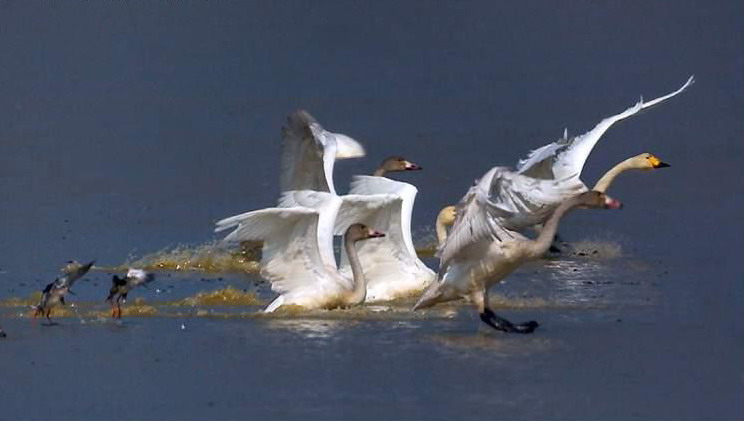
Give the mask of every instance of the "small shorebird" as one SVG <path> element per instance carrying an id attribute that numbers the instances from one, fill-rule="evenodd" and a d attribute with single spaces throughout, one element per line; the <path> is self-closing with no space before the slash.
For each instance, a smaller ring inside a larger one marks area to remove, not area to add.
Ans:
<path id="1" fill-rule="evenodd" d="M 3 329 L 2 328 L 1 326 L 0 329 L 0 338 L 5 338 L 7 336 Z"/>
<path id="2" fill-rule="evenodd" d="M 72 284 L 87 273 L 96 261 L 92 261 L 84 265 L 76 261 L 70 261 L 60 271 L 64 274 L 57 278 L 43 289 L 40 303 L 35 307 L 34 318 L 43 314 L 51 322 L 50 316 L 52 308 L 59 304 L 65 305 L 64 297 L 68 292 L 75 293 L 71 291 Z"/>
<path id="3" fill-rule="evenodd" d="M 129 269 L 125 277 L 120 279 L 117 275 L 113 275 L 112 280 L 112 286 L 106 301 L 111 303 L 112 309 L 112 317 L 121 319 L 121 304 L 126 302 L 128 292 L 140 285 L 146 285 L 154 280 L 154 275 L 143 270 L 139 269 Z"/>

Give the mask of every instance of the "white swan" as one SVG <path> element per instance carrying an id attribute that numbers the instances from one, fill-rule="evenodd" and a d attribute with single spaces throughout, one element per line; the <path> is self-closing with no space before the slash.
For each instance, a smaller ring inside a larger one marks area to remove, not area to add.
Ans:
<path id="1" fill-rule="evenodd" d="M 458 205 L 457 220 L 441 253 L 440 280 L 431 284 L 416 304 L 414 310 L 429 307 L 438 303 L 468 297 L 476 307 L 482 321 L 495 329 L 509 332 L 530 333 L 539 325 L 533 321 L 521 324 L 514 324 L 496 315 L 488 306 L 488 288 L 499 282 L 526 261 L 540 256 L 546 252 L 551 243 L 561 217 L 570 210 L 579 206 L 590 208 L 619 208 L 621 204 L 602 193 L 592 191 L 579 194 L 565 201 L 554 211 L 536 240 L 532 240 L 499 224 L 504 211 L 488 199 L 496 167 L 485 175 L 471 188 Z"/>
<path id="2" fill-rule="evenodd" d="M 282 128 L 283 136 L 281 151 L 281 166 L 280 185 L 281 191 L 312 190 L 336 193 L 333 182 L 333 168 L 336 159 L 363 157 L 365 153 L 363 146 L 358 142 L 350 137 L 343 134 L 326 131 L 307 111 L 299 110 L 288 115 L 286 126 Z"/>
<path id="3" fill-rule="evenodd" d="M 363 303 L 366 297 L 366 281 L 355 252 L 355 242 L 385 235 L 360 224 L 354 224 L 347 229 L 344 241 L 344 246 L 349 257 L 353 278 L 346 277 L 338 272 L 333 252 L 333 226 L 343 201 L 335 194 L 312 191 L 285 192 L 280 203 L 285 207 L 262 209 L 227 218 L 218 222 L 215 232 L 235 227 L 234 231 L 225 238 L 224 242 L 255 240 L 264 240 L 261 264 L 261 275 L 272 283 L 272 290 L 280 294 L 264 311 L 271 312 L 282 306 L 297 305 L 310 309 L 343 307 Z"/>
<path id="4" fill-rule="evenodd" d="M 501 222 L 509 229 L 518 230 L 543 222 L 562 201 L 578 193 L 588 190 L 580 178 L 584 165 L 593 148 L 605 132 L 614 124 L 671 98 L 681 93 L 694 83 L 692 75 L 682 87 L 671 93 L 647 102 L 642 99 L 633 106 L 618 114 L 604 119 L 594 129 L 580 136 L 569 138 L 565 133 L 562 139 L 531 151 L 526 159 L 520 160 L 516 172 L 506 169 L 500 171 L 494 184 L 492 200 L 501 208 L 508 211 L 513 215 Z M 619 168 L 614 166 L 606 175 L 612 172 L 616 175 L 623 171 L 635 168 L 644 169 L 649 167 L 643 162 L 641 166 L 624 165 Z M 651 156 L 647 163 L 659 162 L 649 168 L 660 168 L 668 166 L 656 158 Z"/>
<path id="5" fill-rule="evenodd" d="M 387 301 L 419 293 L 434 280 L 435 274 L 417 256 L 411 233 L 411 221 L 414 202 L 418 191 L 416 187 L 408 183 L 393 180 L 380 176 L 354 176 L 348 196 L 342 196 L 345 205 L 337 218 L 335 230 L 338 235 L 353 223 L 363 223 L 387 233 L 384 238 L 364 242 L 357 247 L 357 253 L 367 279 L 367 302 Z M 374 197 L 383 198 L 393 197 L 398 200 L 389 200 L 387 205 L 373 208 L 369 206 Z M 340 270 L 344 273 L 350 273 L 349 260 L 346 253 L 342 251 Z"/>

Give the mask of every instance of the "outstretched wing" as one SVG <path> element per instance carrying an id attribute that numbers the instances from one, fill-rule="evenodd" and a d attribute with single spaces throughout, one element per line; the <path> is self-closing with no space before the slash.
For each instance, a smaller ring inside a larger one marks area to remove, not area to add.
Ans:
<path id="1" fill-rule="evenodd" d="M 279 201 L 279 207 L 302 207 L 315 210 L 319 215 L 318 219 L 317 238 L 318 249 L 324 264 L 335 269 L 337 265 L 334 254 L 333 247 L 334 226 L 343 201 L 339 196 L 331 193 L 307 190 L 284 192 Z"/>
<path id="2" fill-rule="evenodd" d="M 80 265 L 76 262 L 74 262 L 75 266 L 71 269 L 65 272 L 61 277 L 57 278 L 54 283 L 56 288 L 65 288 L 63 287 L 71 288 L 76 281 L 84 276 L 91 268 L 96 261 L 92 261 L 84 265 Z"/>
<path id="3" fill-rule="evenodd" d="M 512 213 L 500 207 L 489 199 L 492 184 L 498 175 L 509 170 L 503 167 L 495 167 L 490 170 L 473 185 L 456 206 L 456 220 L 445 243 L 441 246 L 438 253 L 440 258 L 440 268 L 445 269 L 452 258 L 467 247 L 484 240 L 503 241 L 514 237 L 514 233 L 503 227 L 499 221 L 512 216 Z"/>
<path id="4" fill-rule="evenodd" d="M 359 260 L 367 279 L 367 291 L 376 291 L 372 295 L 381 294 L 389 288 L 404 287 L 422 276 L 422 272 L 433 278 L 433 273 L 416 257 L 415 250 L 409 249 L 410 235 L 410 214 L 406 218 L 406 198 L 389 193 L 387 194 L 356 194 L 344 196 L 344 204 L 337 225 L 337 232 L 341 232 L 352 223 L 362 223 L 385 233 L 385 237 L 370 239 L 356 243 L 356 249 Z M 340 268 L 343 274 L 350 272 L 350 266 L 345 247 L 341 253 Z M 358 178 L 352 185 L 352 191 L 365 191 L 358 183 Z M 414 187 L 409 185 L 413 190 L 412 201 L 416 192 Z"/>
<path id="5" fill-rule="evenodd" d="M 557 180 L 549 179 L 540 179 L 522 175 L 502 167 L 496 167 L 492 175 L 489 196 L 489 202 L 500 210 L 506 211 L 508 215 L 501 218 L 500 222 L 506 229 L 519 231 L 529 226 L 543 222 L 561 202 L 568 198 L 587 190 L 586 186 L 576 177 L 569 177 Z"/>
<path id="6" fill-rule="evenodd" d="M 691 76 L 683 86 L 671 93 L 647 102 L 642 99 L 633 106 L 618 114 L 604 119 L 591 130 L 580 136 L 569 138 L 565 137 L 557 141 L 531 151 L 527 158 L 520 160 L 517 167 L 520 174 L 543 179 L 564 179 L 572 176 L 580 177 L 584 165 L 593 148 L 606 131 L 614 124 L 622 120 L 665 101 L 681 93 L 694 83 L 694 76 Z"/>
<path id="7" fill-rule="evenodd" d="M 261 275 L 272 283 L 272 290 L 282 294 L 297 289 L 309 286 L 328 278 L 328 269 L 323 262 L 318 245 L 318 233 L 319 211 L 303 207 L 292 207 L 290 208 L 270 208 L 253 211 L 231 217 L 218 222 L 216 232 L 235 227 L 234 231 L 222 241 L 226 242 L 253 241 L 260 240 L 264 241 L 261 263 Z"/>
<path id="8" fill-rule="evenodd" d="M 283 137 L 281 155 L 281 165 L 280 186 L 282 191 L 299 190 L 314 190 L 335 193 L 333 182 L 333 168 L 336 159 L 359 157 L 364 156 L 365 152 L 361 144 L 346 135 L 328 132 L 307 112 L 303 110 L 298 110 L 288 116 L 286 125 L 283 129 Z"/>

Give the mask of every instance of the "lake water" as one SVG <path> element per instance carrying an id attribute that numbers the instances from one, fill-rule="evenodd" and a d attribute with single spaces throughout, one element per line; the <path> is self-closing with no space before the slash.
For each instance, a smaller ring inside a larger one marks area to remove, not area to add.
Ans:
<path id="1" fill-rule="evenodd" d="M 0 219 L 0 324 L 9 336 L 0 340 L 0 420 L 327 419 L 453 419 L 482 417 L 513 419 L 739 419 L 744 418 L 744 325 L 742 235 L 744 21 L 739 2 L 551 3 L 451 2 L 269 1 L 119 4 L 7 3 L 0 4 Z M 367 157 L 336 163 L 336 188 L 343 193 L 352 174 L 368 173 L 388 154 L 404 155 L 425 169 L 396 177 L 419 187 L 413 221 L 415 242 L 423 249 L 433 244 L 433 221 L 440 207 L 458 201 L 473 181 L 493 165 L 512 165 L 529 150 L 569 133 L 580 134 L 643 97 L 649 99 L 676 89 L 693 73 L 697 81 L 685 94 L 612 127 L 594 150 L 581 177 L 590 185 L 615 163 L 641 152 L 652 152 L 673 166 L 660 172 L 624 174 L 609 192 L 625 204 L 623 211 L 577 211 L 566 218 L 560 232 L 571 242 L 601 253 L 545 259 L 525 266 L 492 290 L 499 312 L 514 321 L 537 319 L 542 326 L 532 335 L 507 335 L 487 330 L 464 302 L 410 313 L 411 301 L 353 309 L 263 316 L 256 313 L 274 296 L 257 275 L 225 267 L 218 271 L 160 270 L 156 284 L 133 291 L 122 323 L 110 320 L 105 302 L 112 270 L 142 259 L 182 259 L 206 249 L 220 237 L 211 233 L 215 219 L 272 205 L 277 200 L 280 129 L 288 112 L 304 107 L 329 129 L 345 133 L 365 144 Z M 99 267 L 80 282 L 54 327 L 31 321 L 27 305 L 67 260 L 96 260 Z M 208 299 L 203 296 L 216 291 L 226 296 Z"/>

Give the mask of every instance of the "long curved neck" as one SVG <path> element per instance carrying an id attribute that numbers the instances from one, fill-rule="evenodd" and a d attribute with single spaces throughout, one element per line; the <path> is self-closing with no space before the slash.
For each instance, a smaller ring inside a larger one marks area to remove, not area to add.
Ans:
<path id="1" fill-rule="evenodd" d="M 364 302 L 366 295 L 366 280 L 361 266 L 353 239 L 351 239 L 348 235 L 344 237 L 344 245 L 346 250 L 349 263 L 353 276 L 353 287 L 349 299 L 349 304 L 358 304 Z"/>
<path id="2" fill-rule="evenodd" d="M 616 177 L 623 172 L 633 168 L 631 165 L 631 160 L 634 158 L 630 158 L 623 161 L 613 167 L 602 176 L 592 189 L 593 190 L 603 193 L 610 187 Z"/>
<path id="3" fill-rule="evenodd" d="M 538 236 L 534 241 L 530 241 L 529 250 L 532 257 L 538 257 L 543 255 L 549 248 L 555 236 L 561 218 L 568 212 L 580 204 L 577 196 L 563 202 L 553 213 L 548 220 L 544 223 L 543 227 Z"/>
<path id="4" fill-rule="evenodd" d="M 440 214 L 436 221 L 436 233 L 438 241 L 438 245 L 442 245 L 446 241 L 448 234 L 446 227 L 446 225 L 443 220 L 443 219 Z"/>
<path id="5" fill-rule="evenodd" d="M 374 171 L 373 176 L 380 177 L 384 176 L 387 171 L 381 166 Z"/>

